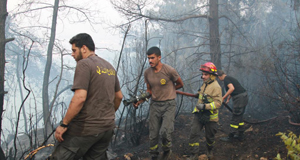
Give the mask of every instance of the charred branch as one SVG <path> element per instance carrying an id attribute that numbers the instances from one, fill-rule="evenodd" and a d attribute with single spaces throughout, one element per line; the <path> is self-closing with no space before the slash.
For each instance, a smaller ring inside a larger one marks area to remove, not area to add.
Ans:
<path id="1" fill-rule="evenodd" d="M 0 91 L 0 96 L 4 95 L 8 93 L 8 91 L 2 91 L 4 92 Z"/>
<path id="2" fill-rule="evenodd" d="M 16 38 L 7 38 L 9 39 L 5 39 L 5 43 L 7 43 L 14 40 Z"/>

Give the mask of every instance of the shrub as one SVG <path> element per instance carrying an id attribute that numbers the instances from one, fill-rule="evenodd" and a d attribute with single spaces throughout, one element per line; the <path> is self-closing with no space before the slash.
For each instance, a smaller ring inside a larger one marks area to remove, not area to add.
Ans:
<path id="1" fill-rule="evenodd" d="M 279 132 L 276 136 L 280 136 L 280 137 L 283 141 L 288 151 L 287 156 L 287 158 L 290 158 L 292 160 L 300 160 L 300 134 L 298 138 L 297 135 L 290 131 L 289 130 L 289 134 L 287 136 L 286 133 Z M 274 159 L 277 160 L 282 160 L 280 154 L 278 153 L 276 158 Z"/>

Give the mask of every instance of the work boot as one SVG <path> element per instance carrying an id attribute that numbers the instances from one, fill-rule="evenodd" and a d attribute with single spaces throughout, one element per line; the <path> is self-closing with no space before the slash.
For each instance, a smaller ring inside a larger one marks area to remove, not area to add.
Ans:
<path id="1" fill-rule="evenodd" d="M 209 160 L 213 160 L 213 156 L 214 158 L 213 153 L 212 149 L 208 149 L 207 152 L 207 156 Z"/>
<path id="2" fill-rule="evenodd" d="M 171 156 L 172 152 L 172 150 L 168 150 L 170 151 L 164 151 L 162 156 L 161 159 L 162 160 L 169 160 Z"/>
<path id="3" fill-rule="evenodd" d="M 226 142 L 232 142 L 233 141 L 234 133 L 231 133 L 227 136 L 229 137 L 221 137 L 220 140 Z"/>
<path id="4" fill-rule="evenodd" d="M 206 145 L 207 150 L 206 154 L 208 159 L 211 160 L 213 160 L 213 153 L 212 149 L 213 151 L 213 146 Z"/>
<path id="5" fill-rule="evenodd" d="M 239 132 L 239 134 L 237 138 L 240 142 L 244 141 L 245 138 L 244 133 L 245 132 Z"/>
<path id="6" fill-rule="evenodd" d="M 234 137 L 236 139 L 237 139 L 242 142 L 245 138 L 244 133 L 245 132 L 239 132 L 239 134 L 235 134 Z"/>
<path id="7" fill-rule="evenodd" d="M 190 160 L 198 160 L 199 156 L 198 154 L 193 154 L 190 156 Z"/>

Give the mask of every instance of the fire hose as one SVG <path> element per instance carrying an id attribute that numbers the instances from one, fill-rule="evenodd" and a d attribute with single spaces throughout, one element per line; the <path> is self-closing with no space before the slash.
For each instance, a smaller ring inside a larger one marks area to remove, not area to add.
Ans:
<path id="1" fill-rule="evenodd" d="M 196 94 L 194 94 L 180 91 L 176 90 L 176 93 L 179 94 L 188 96 L 197 98 L 199 96 Z M 233 112 L 231 108 L 224 102 L 222 104 L 232 113 Z"/>
<path id="2" fill-rule="evenodd" d="M 179 94 L 191 97 L 197 98 L 198 95 L 196 94 L 189 93 L 176 90 L 176 93 Z M 270 120 L 272 120 L 278 117 L 276 115 L 275 117 L 269 118 L 270 119 L 255 122 L 251 122 L 244 120 L 246 123 L 252 124 L 256 124 L 266 122 Z M 291 121 L 291 117 L 289 116 L 285 116 L 288 118 L 289 122 L 289 124 L 296 126 L 300 126 L 300 123 L 296 123 Z M 221 103 L 232 113 L 233 113 L 233 111 L 230 106 L 229 106 L 224 102 Z"/>
<path id="3" fill-rule="evenodd" d="M 179 94 L 188 96 L 192 97 L 197 98 L 197 94 L 194 94 L 180 91 L 176 90 L 176 93 Z"/>

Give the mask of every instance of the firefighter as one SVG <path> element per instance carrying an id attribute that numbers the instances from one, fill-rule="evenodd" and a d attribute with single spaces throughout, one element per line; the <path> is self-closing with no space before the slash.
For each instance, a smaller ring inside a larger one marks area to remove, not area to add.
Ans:
<path id="1" fill-rule="evenodd" d="M 194 118 L 192 122 L 191 131 L 189 139 L 189 146 L 192 153 L 191 159 L 198 159 L 199 147 L 199 143 L 200 133 L 204 126 L 205 128 L 205 135 L 206 139 L 207 155 L 209 159 L 213 159 L 213 154 L 212 150 L 214 146 L 215 142 L 215 135 L 217 131 L 217 123 L 219 119 L 218 117 L 219 109 L 221 105 L 222 101 L 222 93 L 221 88 L 219 84 L 216 79 L 217 75 L 217 68 L 212 62 L 208 62 L 203 65 L 201 65 L 200 70 L 202 73 L 203 84 L 200 89 L 198 101 L 193 111 Z"/>
<path id="2" fill-rule="evenodd" d="M 232 118 L 230 124 L 230 132 L 228 136 L 229 137 L 223 137 L 219 139 L 226 142 L 229 142 L 233 140 L 233 138 L 237 138 L 238 140 L 243 141 L 244 139 L 244 128 L 243 115 L 245 111 L 245 108 L 248 102 L 248 96 L 246 91 L 236 79 L 230 76 L 228 76 L 221 70 L 217 71 L 219 80 L 224 81 L 224 84 L 226 91 L 222 101 L 223 103 L 227 97 L 226 105 L 229 101 L 231 98 L 233 101 L 233 113 Z"/>

